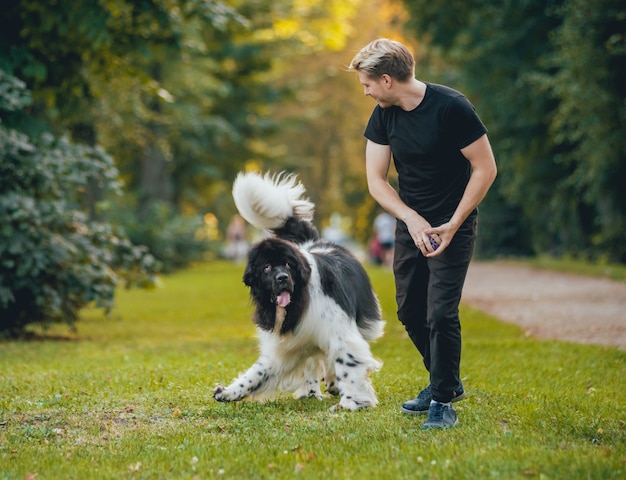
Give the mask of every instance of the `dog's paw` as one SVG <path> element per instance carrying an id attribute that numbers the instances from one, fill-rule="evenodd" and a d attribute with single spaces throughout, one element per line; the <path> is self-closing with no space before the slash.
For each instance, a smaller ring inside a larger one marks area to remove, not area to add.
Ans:
<path id="1" fill-rule="evenodd" d="M 326 385 L 326 392 L 329 394 L 333 396 L 338 396 L 340 395 L 340 391 L 336 384 L 332 383 L 330 385 Z"/>
<path id="2" fill-rule="evenodd" d="M 320 390 L 318 383 L 310 381 L 308 385 L 304 385 L 297 389 L 294 393 L 294 398 L 299 399 L 313 398 L 320 399 L 324 398 Z"/>
<path id="3" fill-rule="evenodd" d="M 314 390 L 310 390 L 310 391 L 302 393 L 298 392 L 294 393 L 294 398 L 298 399 L 299 400 L 310 398 L 314 398 L 320 400 L 324 398 L 322 394 L 319 390 L 315 391 Z"/>
<path id="4" fill-rule="evenodd" d="M 342 410 L 354 411 L 359 409 L 359 407 L 352 405 L 347 405 L 344 403 L 340 403 L 332 406 L 330 409 L 331 412 L 334 412 Z"/>
<path id="5" fill-rule="evenodd" d="M 218 401 L 221 402 L 227 402 L 231 401 L 229 397 L 226 392 L 226 388 L 220 384 L 216 384 L 216 385 L 213 391 L 213 398 Z"/>
<path id="6" fill-rule="evenodd" d="M 352 411 L 374 407 L 375 405 L 368 401 L 360 402 L 355 401 L 351 399 L 342 398 L 339 404 L 333 406 L 330 410 L 332 411 L 343 410 L 347 410 Z"/>

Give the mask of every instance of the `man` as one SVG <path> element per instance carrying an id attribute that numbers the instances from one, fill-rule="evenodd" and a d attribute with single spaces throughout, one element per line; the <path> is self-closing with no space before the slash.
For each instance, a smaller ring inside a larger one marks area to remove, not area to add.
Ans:
<path id="1" fill-rule="evenodd" d="M 394 271 L 399 320 L 403 323 L 409 336 L 423 357 L 424 364 L 430 375 L 430 384 L 414 399 L 403 404 L 402 411 L 406 413 L 429 413 L 423 429 L 450 427 L 458 422 L 452 403 L 462 399 L 465 393 L 460 379 L 461 329 L 458 309 L 465 277 L 473 251 L 477 230 L 477 208 L 496 178 L 496 165 L 485 127 L 475 112 L 474 108 L 462 94 L 448 87 L 420 81 L 414 77 L 415 62 L 412 53 L 400 42 L 379 38 L 363 48 L 352 60 L 349 70 L 356 71 L 366 94 L 378 102 L 365 129 L 367 181 L 370 193 L 379 204 L 397 219 L 395 236 Z M 387 178 L 392 155 L 398 175 L 398 192 L 391 186 Z"/>

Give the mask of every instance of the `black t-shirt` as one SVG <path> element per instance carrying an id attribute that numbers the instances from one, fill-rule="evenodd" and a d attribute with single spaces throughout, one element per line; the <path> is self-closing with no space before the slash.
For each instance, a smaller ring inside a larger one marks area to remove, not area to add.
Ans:
<path id="1" fill-rule="evenodd" d="M 459 150 L 472 143 L 487 132 L 471 103 L 459 92 L 445 86 L 427 83 L 425 97 L 417 108 L 411 111 L 406 111 L 396 105 L 388 108 L 375 107 L 364 133 L 366 138 L 378 144 L 390 145 L 399 180 L 399 194 L 402 201 L 425 218 L 434 226 L 447 222 L 451 217 L 459 203 L 470 177 L 471 165 Z"/>

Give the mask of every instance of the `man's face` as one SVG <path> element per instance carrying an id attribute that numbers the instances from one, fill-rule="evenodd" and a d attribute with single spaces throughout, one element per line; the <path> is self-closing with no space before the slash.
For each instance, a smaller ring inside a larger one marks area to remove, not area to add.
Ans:
<path id="1" fill-rule="evenodd" d="M 365 95 L 373 98 L 378 103 L 380 107 L 385 108 L 391 105 L 389 101 L 389 95 L 387 85 L 388 84 L 385 80 L 384 76 L 380 78 L 374 79 L 370 77 L 363 71 L 357 71 L 359 80 L 363 87 Z"/>

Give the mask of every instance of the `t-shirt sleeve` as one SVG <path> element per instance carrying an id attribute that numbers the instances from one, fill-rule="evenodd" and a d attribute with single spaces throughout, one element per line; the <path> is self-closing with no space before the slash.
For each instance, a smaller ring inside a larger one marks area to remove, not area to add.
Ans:
<path id="1" fill-rule="evenodd" d="M 365 130 L 364 135 L 365 137 L 375 143 L 382 145 L 389 145 L 389 142 L 386 129 L 383 120 L 383 110 L 377 105 L 371 115 Z"/>
<path id="2" fill-rule="evenodd" d="M 473 105 L 463 96 L 458 96 L 450 103 L 447 114 L 447 119 L 452 137 L 456 141 L 456 146 L 460 149 L 464 148 L 469 145 L 482 136 L 487 133 L 487 129 L 477 114 Z"/>

